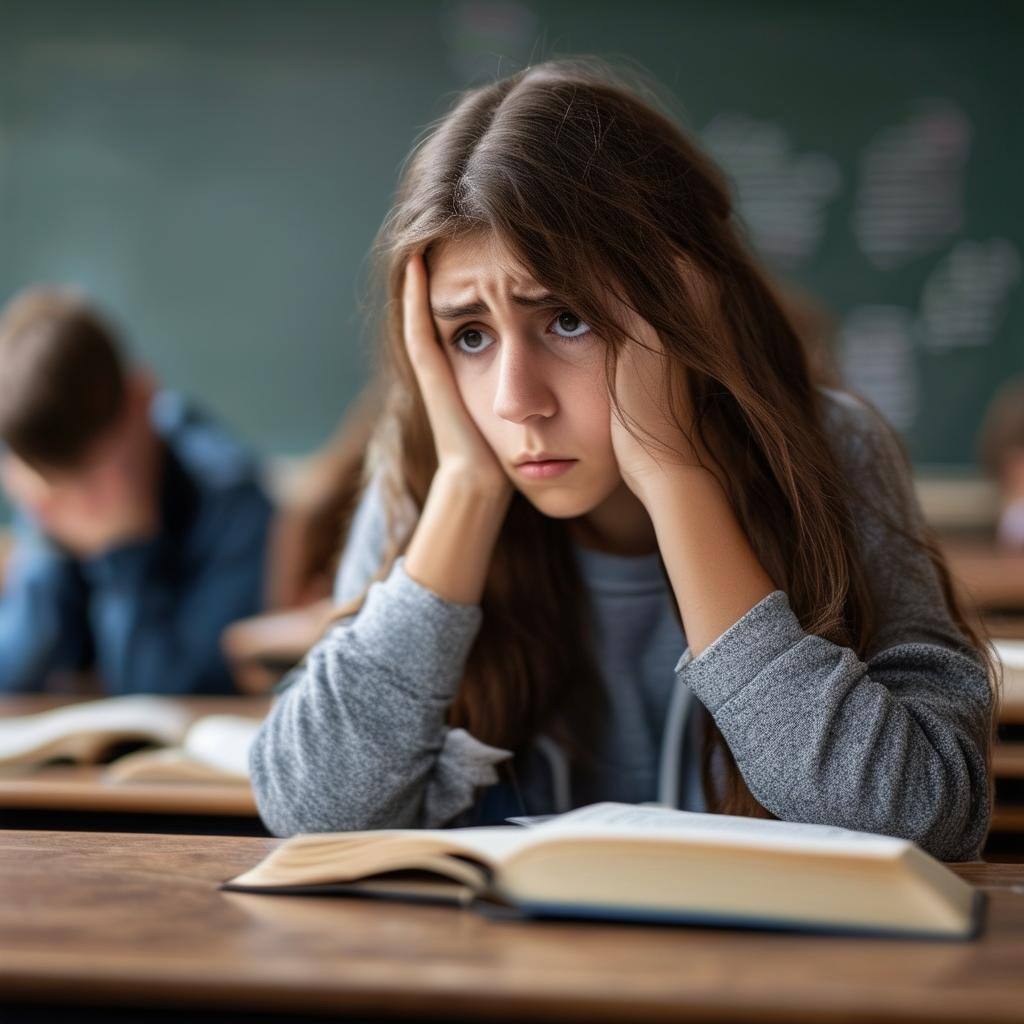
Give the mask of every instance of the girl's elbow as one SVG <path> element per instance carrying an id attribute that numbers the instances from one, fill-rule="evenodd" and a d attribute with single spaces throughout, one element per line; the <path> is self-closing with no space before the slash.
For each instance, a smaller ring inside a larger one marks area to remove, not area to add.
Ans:
<path id="1" fill-rule="evenodd" d="M 918 806 L 918 813 L 910 816 L 909 829 L 905 822 L 903 835 L 916 843 L 922 850 L 942 861 L 961 861 L 978 859 L 981 855 L 990 824 L 991 812 L 991 792 L 986 777 L 968 774 L 931 789 Z"/>
<path id="2" fill-rule="evenodd" d="M 250 783 L 259 816 L 266 828 L 275 836 L 285 837 L 305 832 L 325 830 L 316 826 L 317 819 L 312 809 L 316 802 L 309 774 L 295 771 L 294 759 L 280 757 L 271 734 L 265 726 L 254 739 L 249 754 Z"/>
<path id="3" fill-rule="evenodd" d="M 325 800 L 325 794 L 288 777 L 276 777 L 258 772 L 252 775 L 252 787 L 259 816 L 267 829 L 275 836 L 287 837 L 303 833 L 361 830 L 366 827 L 360 814 L 349 802 L 339 806 L 337 802 Z"/>
<path id="4" fill-rule="evenodd" d="M 908 836 L 925 852 L 942 861 L 967 861 L 980 859 L 989 827 L 990 813 L 986 807 L 972 807 L 967 815 L 954 817 L 952 821 L 948 817 L 940 823 L 915 835 Z"/>
<path id="5" fill-rule="evenodd" d="M 314 771 L 295 772 L 272 758 L 264 758 L 254 749 L 250 764 L 252 788 L 260 818 L 272 834 L 282 837 L 303 833 L 363 831 L 387 828 L 415 827 L 416 813 L 400 794 L 390 794 L 383 788 L 352 777 L 343 783 L 329 779 L 325 773 Z"/>

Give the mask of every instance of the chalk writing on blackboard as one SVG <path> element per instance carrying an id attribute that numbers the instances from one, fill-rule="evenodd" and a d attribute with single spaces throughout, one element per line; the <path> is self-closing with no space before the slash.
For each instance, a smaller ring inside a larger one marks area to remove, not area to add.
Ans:
<path id="1" fill-rule="evenodd" d="M 844 385 L 870 399 L 897 429 L 906 430 L 912 425 L 918 411 L 918 384 L 914 355 L 914 340 L 916 317 L 912 310 L 894 305 L 865 305 L 852 309 L 844 319 L 840 329 L 840 365 Z"/>
<path id="2" fill-rule="evenodd" d="M 705 147 L 724 169 L 735 187 L 738 210 L 750 232 L 752 242 L 760 254 L 781 268 L 792 269 L 814 254 L 824 233 L 828 203 L 840 192 L 841 174 L 837 162 L 824 152 L 797 151 L 783 127 L 775 121 L 756 119 L 739 113 L 724 113 L 715 117 L 700 134 Z"/>
<path id="3" fill-rule="evenodd" d="M 1022 260 L 1016 246 L 1008 240 L 998 238 L 985 241 L 959 240 L 926 279 L 921 298 L 922 340 L 932 350 L 985 346 L 994 340 L 1006 312 L 1008 294 L 1021 278 Z"/>
<path id="4" fill-rule="evenodd" d="M 860 161 L 856 200 L 852 218 L 852 230 L 863 253 L 879 269 L 894 269 L 914 258 L 937 250 L 962 228 L 964 222 L 963 179 L 970 148 L 972 132 L 970 121 L 958 106 L 945 99 L 920 100 L 905 121 L 884 128 L 869 142 Z"/>

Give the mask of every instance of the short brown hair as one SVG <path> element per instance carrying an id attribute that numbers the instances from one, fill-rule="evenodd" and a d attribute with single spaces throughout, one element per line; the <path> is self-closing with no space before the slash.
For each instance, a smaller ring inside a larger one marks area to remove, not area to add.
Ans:
<path id="1" fill-rule="evenodd" d="M 113 424 L 123 408 L 126 395 L 126 373 L 115 334 L 94 309 L 77 293 L 50 287 L 34 287 L 15 296 L 0 316 L 0 439 L 17 455 L 29 463 L 54 468 L 71 468 L 79 464 L 90 445 Z"/>

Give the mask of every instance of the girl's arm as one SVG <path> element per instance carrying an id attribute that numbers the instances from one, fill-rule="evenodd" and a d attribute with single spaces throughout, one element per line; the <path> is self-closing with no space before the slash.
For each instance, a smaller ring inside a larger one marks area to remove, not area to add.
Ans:
<path id="1" fill-rule="evenodd" d="M 495 543 L 511 497 L 511 485 L 465 411 L 435 334 L 428 307 L 425 266 L 416 258 L 406 271 L 406 344 L 430 418 L 439 465 L 405 556 L 396 562 L 386 580 L 372 584 L 359 614 L 336 625 L 312 650 L 301 672 L 276 703 L 254 742 L 250 758 L 252 782 L 262 819 L 274 833 L 441 825 L 471 805 L 477 787 L 498 781 L 492 765 L 512 755 L 479 742 L 463 730 L 447 728 L 446 718 L 483 616 L 479 603 Z M 366 508 L 367 494 L 357 515 L 340 572 L 341 579 L 350 583 L 352 564 L 366 561 L 363 546 L 377 529 Z"/>
<path id="2" fill-rule="evenodd" d="M 678 604 L 691 654 L 697 656 L 760 601 L 777 588 L 760 563 L 734 513 L 723 488 L 711 472 L 700 467 L 681 467 L 645 493 L 644 502 L 654 526 L 662 558 Z"/>
<path id="3" fill-rule="evenodd" d="M 631 310 L 621 310 L 627 327 L 635 341 L 618 354 L 611 422 L 611 442 L 623 481 L 643 504 L 653 524 L 662 558 L 676 597 L 691 653 L 698 654 L 776 587 L 758 559 L 731 508 L 724 489 L 715 473 L 706 467 L 715 463 L 700 447 L 691 428 L 689 410 L 674 414 L 668 412 L 679 399 L 666 390 L 673 375 L 665 348 L 654 329 Z"/>
<path id="4" fill-rule="evenodd" d="M 396 563 L 386 580 L 372 584 L 359 614 L 336 624 L 312 650 L 297 678 L 279 698 L 253 743 L 250 762 L 252 783 L 262 819 L 274 834 L 398 827 L 439 826 L 471 804 L 477 787 L 498 781 L 492 766 L 509 755 L 446 725 L 446 718 L 483 616 L 478 604 L 447 601 L 407 573 L 408 555 Z M 460 556 L 468 562 L 488 562 L 487 496 L 469 503 L 465 488 L 438 476 L 427 501 L 446 514 L 421 518 L 411 544 L 443 549 L 452 530 L 460 537 Z M 354 535 L 348 551 L 353 554 L 360 538 Z"/>
<path id="5" fill-rule="evenodd" d="M 477 487 L 467 476 L 441 468 L 435 476 L 417 526 L 405 556 L 405 571 L 418 583 L 448 601 L 468 605 L 479 605 L 493 551 L 509 502 L 508 494 Z"/>
<path id="6" fill-rule="evenodd" d="M 649 505 L 690 644 L 676 668 L 679 681 L 691 688 L 713 715 L 754 797 L 775 816 L 907 837 L 943 860 L 978 858 L 990 816 L 990 784 L 986 767 L 992 708 L 986 669 L 951 621 L 930 559 L 865 510 L 859 536 L 880 612 L 879 633 L 868 658 L 802 630 L 782 591 L 772 590 L 713 477 L 680 477 L 679 488 L 663 487 Z M 921 529 L 921 517 L 889 431 L 864 406 L 842 412 L 843 422 L 832 433 L 845 443 L 848 471 L 870 507 L 885 509 L 912 533 Z"/>
<path id="7" fill-rule="evenodd" d="M 856 493 L 863 495 L 859 541 L 879 614 L 871 652 L 863 661 L 854 651 L 805 632 L 787 602 L 759 564 L 715 477 L 699 468 L 714 463 L 695 448 L 684 413 L 669 414 L 667 356 L 650 325 L 633 325 L 645 344 L 627 346 L 618 360 L 616 391 L 621 410 L 613 413 L 612 441 L 623 478 L 645 506 L 653 522 L 690 645 L 677 665 L 678 681 L 690 687 L 713 716 L 755 798 L 778 818 L 835 825 L 910 838 L 938 857 L 964 860 L 980 855 L 991 812 L 991 784 L 986 765 L 994 704 L 983 660 L 953 625 L 931 559 L 883 521 L 893 520 L 915 535 L 924 528 L 901 454 L 887 426 L 853 397 L 828 392 L 829 429 Z"/>

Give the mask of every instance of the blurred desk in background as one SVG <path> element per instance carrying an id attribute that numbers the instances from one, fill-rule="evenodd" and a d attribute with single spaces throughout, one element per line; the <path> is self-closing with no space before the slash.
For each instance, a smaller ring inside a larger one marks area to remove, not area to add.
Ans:
<path id="1" fill-rule="evenodd" d="M 1013 553 L 1000 549 L 980 535 L 971 536 L 948 534 L 941 541 L 956 587 L 969 612 L 987 635 L 998 641 L 1024 642 L 1024 553 Z M 1024 675 L 1010 666 L 1004 666 L 1003 689 L 999 720 L 998 739 L 993 752 L 995 799 L 991 831 L 985 852 L 987 858 L 1024 860 Z"/>
<path id="2" fill-rule="evenodd" d="M 1024 861 L 1024 639 L 1005 639 L 996 637 L 995 649 L 1000 658 L 1002 673 L 1002 686 L 997 739 L 994 747 L 992 764 L 995 792 L 995 799 L 991 830 L 985 852 L 986 858 Z"/>
<path id="3" fill-rule="evenodd" d="M 256 718 L 263 718 L 269 709 L 272 698 L 265 696 L 235 695 L 170 696 L 185 708 L 193 718 L 216 714 L 230 714 Z M 103 699 L 106 695 L 100 692 L 70 695 L 55 693 L 0 695 L 0 718 L 34 714 L 75 703 L 91 700 Z"/>
<path id="4" fill-rule="evenodd" d="M 1010 620 L 1010 628 L 1024 629 L 1024 552 L 1011 552 L 998 548 L 991 541 L 947 537 L 942 540 L 942 548 L 947 557 L 952 575 L 963 597 L 984 616 L 994 616 Z M 1016 616 L 1016 626 L 1012 623 Z"/>
<path id="5" fill-rule="evenodd" d="M 205 783 L 106 782 L 103 765 L 44 765 L 22 775 L 0 775 L 0 827 L 8 829 L 44 829 L 110 831 L 114 826 L 123 831 L 243 835 L 268 835 L 260 822 L 251 789 L 244 785 L 220 785 Z"/>
<path id="6" fill-rule="evenodd" d="M 0 827 L 8 829 L 44 829 L 246 835 L 266 836 L 249 786 L 194 782 L 106 782 L 103 765 L 61 763 L 0 770 Z M 272 703 L 268 697 L 212 696 L 176 698 L 196 718 L 211 714 L 229 714 L 262 719 Z M 36 713 L 85 699 L 48 695 L 0 696 L 0 717 L 14 717 Z"/>

